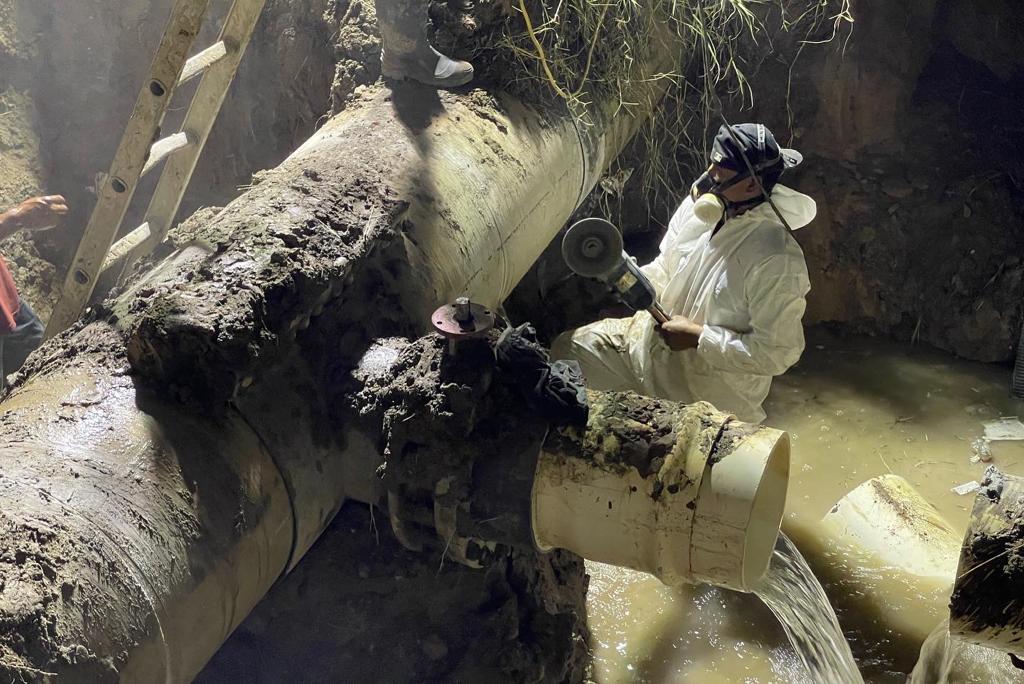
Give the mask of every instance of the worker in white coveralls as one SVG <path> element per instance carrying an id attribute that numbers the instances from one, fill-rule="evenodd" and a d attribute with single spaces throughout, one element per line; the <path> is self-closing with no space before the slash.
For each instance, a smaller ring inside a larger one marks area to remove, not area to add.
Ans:
<path id="1" fill-rule="evenodd" d="M 672 217 L 657 258 L 642 269 L 653 284 L 670 320 L 659 326 L 646 311 L 625 319 L 605 319 L 562 335 L 553 346 L 552 357 L 579 360 L 590 387 L 605 390 L 630 390 L 650 396 L 683 402 L 706 401 L 748 422 L 760 422 L 765 416 L 762 406 L 774 377 L 785 372 L 800 358 L 805 344 L 801 321 L 810 287 L 804 254 L 790 232 L 807 225 L 817 213 L 814 199 L 777 183 L 784 171 L 802 162 L 800 153 L 780 148 L 771 132 L 762 124 L 742 124 L 721 128 L 714 141 L 710 166 Z"/>

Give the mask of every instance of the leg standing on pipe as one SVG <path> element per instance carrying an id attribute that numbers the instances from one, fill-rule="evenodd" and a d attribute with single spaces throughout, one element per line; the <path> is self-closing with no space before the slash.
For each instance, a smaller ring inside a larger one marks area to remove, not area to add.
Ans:
<path id="1" fill-rule="evenodd" d="M 429 42 L 426 34 L 427 0 L 374 0 L 382 43 L 382 72 L 385 77 L 395 80 L 411 79 L 427 85 L 443 88 L 453 88 L 469 83 L 473 77 L 473 66 L 467 62 L 453 59 L 437 51 Z"/>

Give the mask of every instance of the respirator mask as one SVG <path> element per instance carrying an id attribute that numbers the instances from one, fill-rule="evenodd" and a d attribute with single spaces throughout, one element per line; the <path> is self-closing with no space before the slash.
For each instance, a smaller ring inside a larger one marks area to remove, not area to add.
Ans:
<path id="1" fill-rule="evenodd" d="M 701 222 L 711 225 L 716 225 L 725 218 L 735 216 L 741 211 L 761 203 L 764 199 L 759 197 L 741 202 L 731 202 L 724 197 L 724 192 L 735 185 L 744 181 L 750 177 L 750 173 L 738 173 L 729 180 L 717 184 L 707 171 L 694 182 L 691 191 L 691 197 L 694 202 L 693 212 L 695 217 Z"/>

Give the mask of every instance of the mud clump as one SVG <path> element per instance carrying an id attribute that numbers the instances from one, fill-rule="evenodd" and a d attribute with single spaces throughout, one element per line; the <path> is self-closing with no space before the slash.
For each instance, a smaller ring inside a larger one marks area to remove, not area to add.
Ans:
<path id="1" fill-rule="evenodd" d="M 976 500 L 970 528 L 962 550 L 957 579 L 950 602 L 951 626 L 970 637 L 991 631 L 1001 644 L 1016 644 L 1016 654 L 1024 654 L 1024 614 L 1015 598 L 1024 595 L 1024 502 L 1019 481 L 989 468 Z"/>
<path id="2" fill-rule="evenodd" d="M 383 461 L 377 473 L 388 492 L 392 518 L 401 518 L 399 540 L 424 549 L 414 562 L 438 569 L 457 565 L 452 558 L 464 556 L 484 567 L 464 580 L 468 595 L 444 598 L 460 607 L 467 599 L 479 612 L 492 614 L 488 627 L 476 633 L 468 645 L 459 646 L 455 662 L 444 662 L 453 650 L 450 638 L 444 638 L 445 649 L 429 643 L 426 650 L 447 670 L 434 675 L 457 681 L 484 679 L 496 681 L 580 681 L 585 671 L 587 634 L 583 608 L 586 586 L 582 559 L 568 552 L 536 553 L 530 521 L 530 501 L 536 462 L 548 425 L 546 418 L 533 412 L 508 370 L 495 358 L 496 330 L 487 337 L 459 342 L 456 355 L 449 353 L 447 342 L 437 334 L 404 344 L 385 343 L 369 357 L 396 355 L 393 362 L 346 399 L 352 411 L 381 427 Z M 487 586 L 487 598 L 473 596 L 480 582 Z M 451 530 L 440 526 L 448 511 L 451 515 Z M 466 538 L 486 541 L 483 546 L 465 543 Z M 492 643 L 493 652 L 476 644 Z M 452 568 L 460 577 L 467 570 Z M 396 678 L 402 670 L 389 671 Z"/>
<path id="3" fill-rule="evenodd" d="M 102 613 L 104 608 L 91 604 L 89 587 L 96 576 L 81 574 L 78 564 L 68 562 L 76 553 L 73 549 L 81 541 L 68 531 L 42 519 L 0 510 L 0 590 L 0 680 L 17 684 L 45 681 L 49 678 L 74 673 L 76 681 L 117 682 L 117 672 L 114 664 L 93 654 L 84 644 L 83 635 L 68 630 L 73 624 L 65 619 L 67 615 Z M 0 486 L 10 486 L 0 477 Z M 97 548 L 96 560 L 102 558 Z"/>
<path id="4" fill-rule="evenodd" d="M 380 60 L 381 52 L 380 36 L 376 26 L 375 8 L 372 0 L 342 0 L 335 3 L 329 14 L 330 20 L 338 27 L 334 43 L 335 71 L 331 92 L 331 112 L 336 115 L 346 107 L 357 88 L 369 85 L 377 81 L 381 74 Z"/>

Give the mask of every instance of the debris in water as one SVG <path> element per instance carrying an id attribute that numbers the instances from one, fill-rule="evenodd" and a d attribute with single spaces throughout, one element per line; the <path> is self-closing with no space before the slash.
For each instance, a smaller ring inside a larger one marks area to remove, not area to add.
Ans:
<path id="1" fill-rule="evenodd" d="M 972 463 L 984 462 L 987 463 L 991 462 L 993 456 L 989 445 L 990 443 L 988 439 L 983 438 L 979 438 L 972 441 L 971 447 L 974 455 L 970 459 Z"/>
<path id="2" fill-rule="evenodd" d="M 1009 417 L 1002 417 L 996 420 L 990 421 L 983 423 L 986 441 L 1001 441 L 1024 440 L 1024 424 L 1015 416 Z"/>
<path id="3" fill-rule="evenodd" d="M 950 490 L 954 493 L 960 496 L 967 495 L 976 491 L 980 488 L 980 484 L 978 481 L 974 480 L 954 487 Z"/>

